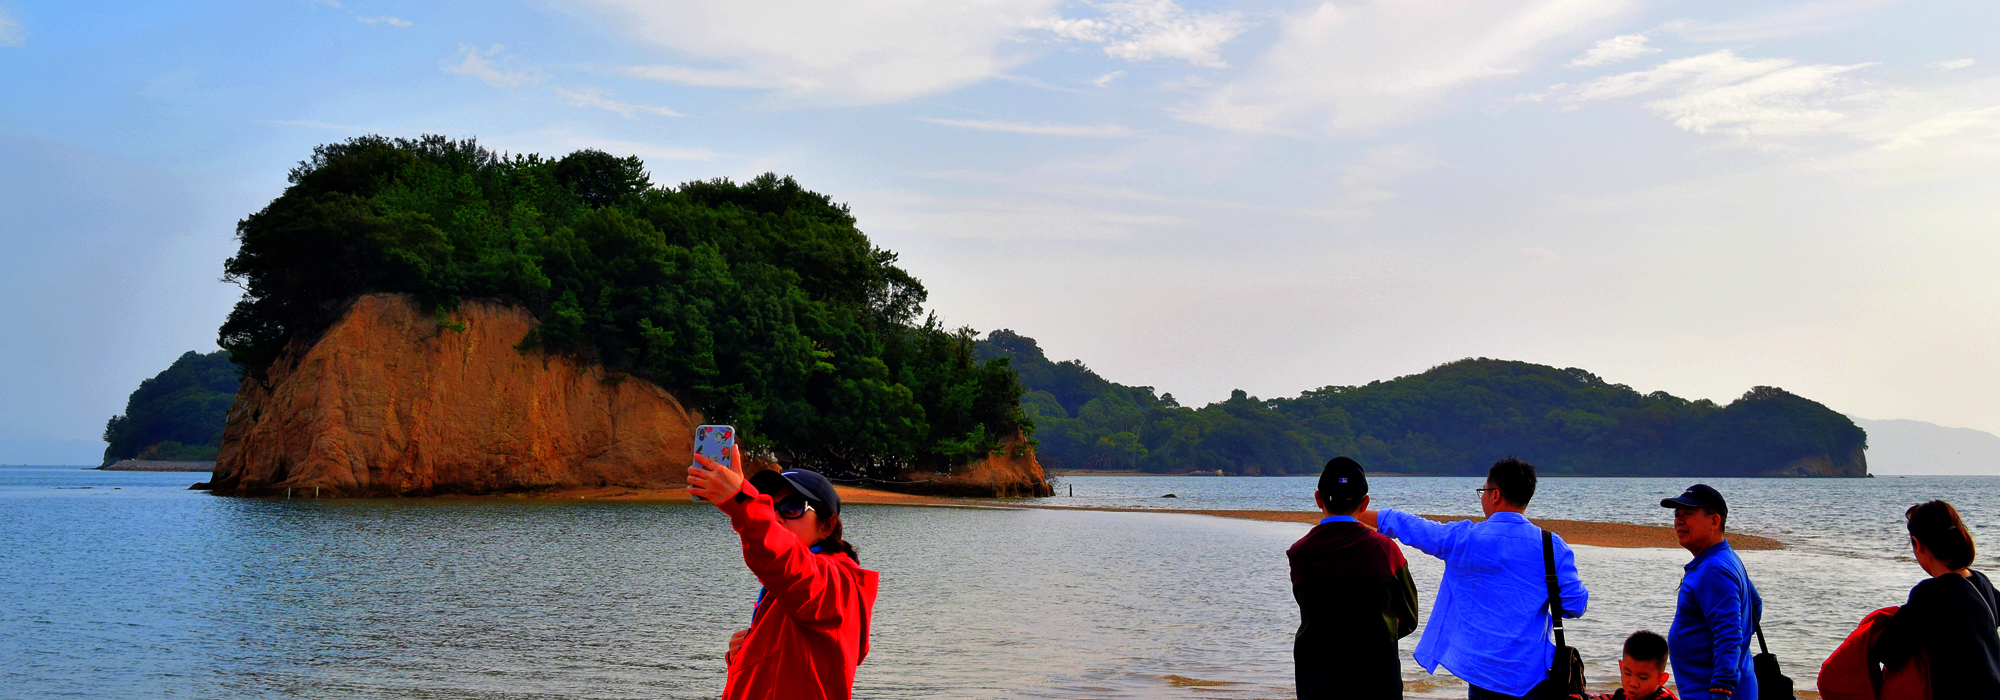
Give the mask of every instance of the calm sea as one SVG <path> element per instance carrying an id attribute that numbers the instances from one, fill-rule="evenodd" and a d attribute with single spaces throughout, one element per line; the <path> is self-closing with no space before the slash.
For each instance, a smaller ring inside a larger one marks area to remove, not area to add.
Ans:
<path id="1" fill-rule="evenodd" d="M 0 697 L 702 698 L 719 694 L 724 640 L 747 622 L 757 585 L 744 569 L 724 519 L 709 506 L 428 500 L 315 501 L 223 499 L 184 489 L 207 475 L 10 467 L 0 477 Z M 1308 526 L 1187 515 L 865 506 L 847 508 L 848 531 L 867 566 L 883 573 L 871 654 L 859 673 L 858 697 L 1277 698 L 1291 695 L 1290 640 L 1297 621 L 1282 553 Z M 1900 538 L 1901 510 L 1917 501 L 1943 497 L 1959 505 L 1983 540 L 2000 534 L 2000 478 L 1911 477 L 1858 480 L 1714 480 L 1732 502 L 1732 529 L 1777 537 L 1792 549 L 1743 555 L 1767 601 L 1767 634 L 1788 673 L 1810 689 L 1819 663 L 1868 610 L 1899 603 L 1922 576 Z M 1633 629 L 1668 627 L 1684 551 L 1577 548 L 1592 607 L 1571 629 L 1595 679 L 1613 682 L 1619 641 Z M 1309 506 L 1311 478 L 1069 477 L 1049 504 L 1133 507 L 1295 509 Z M 1686 480 L 1547 479 L 1529 515 L 1665 524 L 1657 499 L 1678 493 Z M 1472 479 L 1380 478 L 1372 484 L 1378 505 L 1439 514 L 1476 513 Z M 1405 664 L 1412 697 L 1463 697 L 1463 684 Z M 1408 549 L 1426 612 L 1442 569 L 1435 560 Z"/>

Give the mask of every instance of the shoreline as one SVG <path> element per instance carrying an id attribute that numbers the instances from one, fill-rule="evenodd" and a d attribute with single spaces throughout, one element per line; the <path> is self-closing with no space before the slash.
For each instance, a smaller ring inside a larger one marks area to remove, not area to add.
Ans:
<path id="1" fill-rule="evenodd" d="M 1935 475 L 1901 474 L 1881 475 L 1871 473 L 1861 476 L 1737 476 L 1650 474 L 1542 474 L 1537 478 L 1606 478 L 1619 479 L 1642 478 L 1673 479 L 1768 479 L 1779 480 L 1802 479 L 1870 479 L 1897 476 L 1993 476 L 1980 474 L 1958 475 Z M 1047 476 L 1054 477 L 1087 476 L 1133 477 L 1282 478 L 1316 478 L 1316 474 L 1250 475 L 1225 475 L 1197 472 L 1157 473 L 1127 470 L 1101 471 L 1068 469 L 1047 471 Z M 1369 472 L 1367 478 L 1483 478 L 1481 474 L 1441 473 Z"/>
<path id="2" fill-rule="evenodd" d="M 199 461 L 191 460 L 146 460 L 128 459 L 118 461 L 111 464 L 89 469 L 104 471 L 124 471 L 210 473 L 214 472 L 214 460 Z"/>
<path id="3" fill-rule="evenodd" d="M 1269 522 L 1316 523 L 1324 516 L 1315 511 L 1165 509 L 1062 506 L 1021 502 L 1009 499 L 969 499 L 928 496 L 835 485 L 843 504 L 1050 510 L 1195 515 Z M 1680 549 L 1671 526 L 1607 522 L 1530 518 L 1532 522 L 1559 535 L 1568 544 L 1616 548 Z M 586 500 L 641 503 L 692 503 L 692 499 L 684 487 L 645 489 L 618 487 L 585 487 L 515 494 L 438 496 L 443 499 L 495 499 L 541 501 L 565 501 Z M 1780 540 L 1741 533 L 1729 533 L 1730 545 L 1737 550 L 1762 551 L 1786 549 Z M 1475 518 L 1468 516 L 1421 515 L 1429 520 L 1448 522 Z"/>

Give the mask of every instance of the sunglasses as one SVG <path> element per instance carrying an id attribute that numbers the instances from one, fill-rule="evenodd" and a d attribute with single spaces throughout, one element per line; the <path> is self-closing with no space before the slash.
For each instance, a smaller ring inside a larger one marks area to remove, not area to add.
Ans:
<path id="1" fill-rule="evenodd" d="M 807 511 L 815 509 L 803 498 L 793 497 L 775 504 L 776 515 L 785 520 L 795 520 L 803 517 Z"/>

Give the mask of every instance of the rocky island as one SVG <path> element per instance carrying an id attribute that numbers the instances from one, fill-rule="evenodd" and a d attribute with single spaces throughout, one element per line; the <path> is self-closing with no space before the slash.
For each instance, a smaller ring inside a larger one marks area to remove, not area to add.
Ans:
<path id="1" fill-rule="evenodd" d="M 809 467 L 848 483 L 954 495 L 1035 495 L 1049 492 L 1020 407 L 1020 385 L 1007 360 L 976 360 L 971 329 L 947 330 L 922 310 L 925 289 L 863 235 L 846 207 L 772 174 L 741 184 L 720 180 L 654 188 L 638 160 L 584 150 L 559 159 L 494 154 L 469 141 L 364 137 L 320 147 L 294 171 L 284 194 L 238 224 L 240 248 L 224 269 L 246 292 L 221 330 L 220 343 L 243 371 L 222 432 L 211 490 L 219 495 L 258 496 L 308 492 L 324 497 L 547 493 L 566 489 L 669 490 L 684 485 L 696 423 L 737 425 L 751 467 Z"/>

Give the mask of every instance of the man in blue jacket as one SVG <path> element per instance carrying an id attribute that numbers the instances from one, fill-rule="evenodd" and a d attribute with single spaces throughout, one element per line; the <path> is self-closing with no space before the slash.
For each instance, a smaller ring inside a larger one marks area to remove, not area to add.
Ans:
<path id="1" fill-rule="evenodd" d="M 1722 494 L 1706 484 L 1694 484 L 1678 497 L 1661 500 L 1661 506 L 1674 509 L 1675 533 L 1680 544 L 1695 556 L 1685 567 L 1675 618 L 1668 637 L 1673 671 L 1683 700 L 1755 700 L 1759 697 L 1750 644 L 1754 629 L 1761 617 L 1761 600 L 1742 563 L 1724 535 L 1728 508 Z"/>
<path id="2" fill-rule="evenodd" d="M 1536 475 L 1532 465 L 1510 457 L 1494 464 L 1478 494 L 1486 520 L 1440 523 L 1395 510 L 1361 511 L 1357 518 L 1400 542 L 1443 560 L 1446 566 L 1433 608 L 1415 652 L 1415 660 L 1434 675 L 1440 664 L 1470 685 L 1468 700 L 1557 700 L 1562 692 L 1545 681 L 1554 659 L 1541 531 L 1522 515 L 1535 491 Z M 1588 591 L 1580 581 L 1571 549 L 1557 536 L 1553 542 L 1562 616 L 1580 618 L 1587 608 Z"/>

